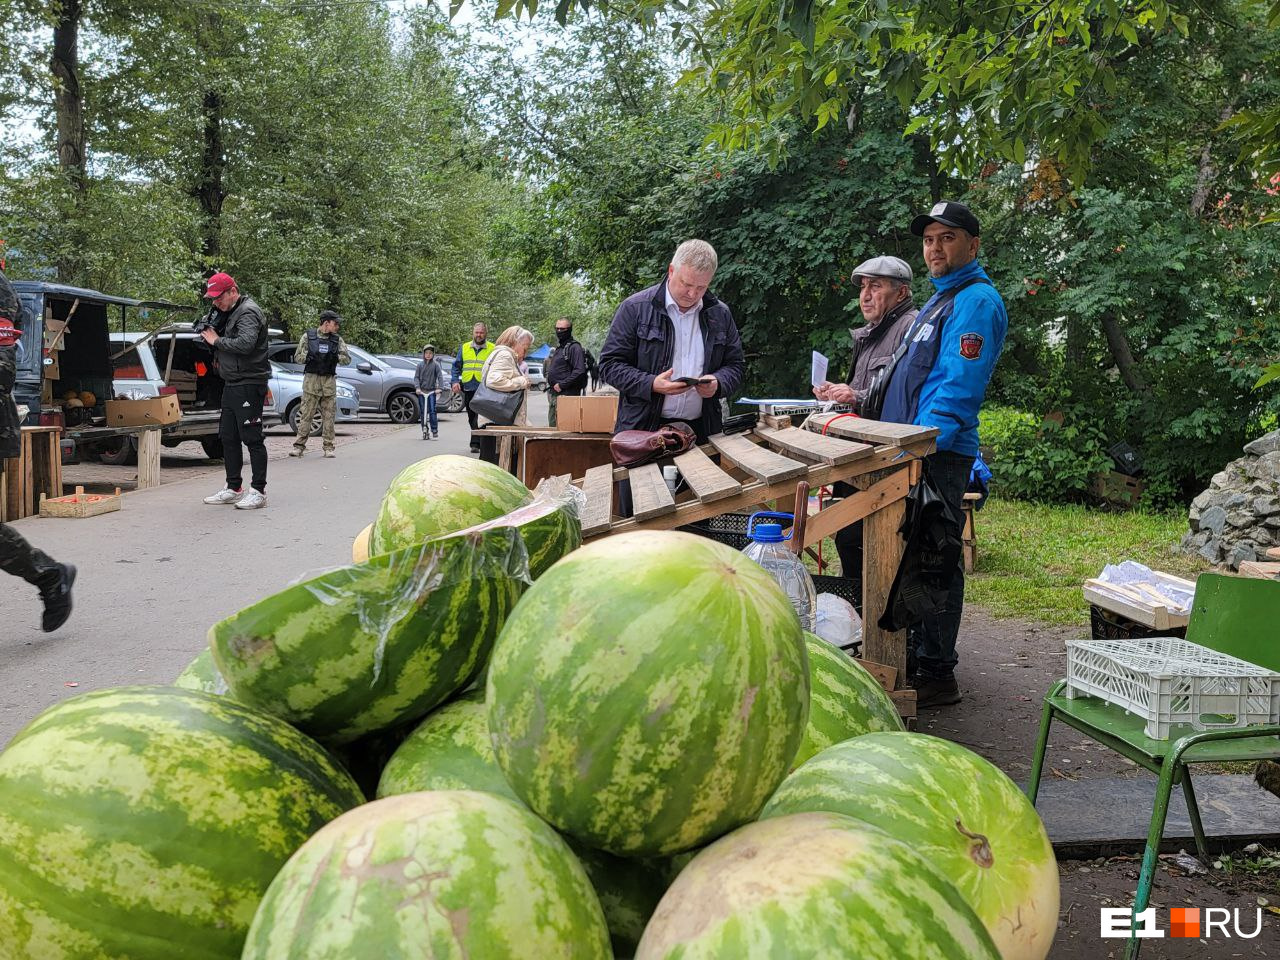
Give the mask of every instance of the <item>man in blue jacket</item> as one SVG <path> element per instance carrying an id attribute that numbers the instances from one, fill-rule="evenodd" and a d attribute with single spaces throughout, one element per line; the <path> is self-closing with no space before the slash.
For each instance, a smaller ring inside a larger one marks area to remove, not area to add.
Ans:
<path id="1" fill-rule="evenodd" d="M 936 451 L 925 460 L 929 478 L 943 498 L 960 514 L 964 494 L 978 449 L 978 413 L 1007 332 L 1008 318 L 1003 301 L 976 259 L 980 246 L 980 221 L 961 202 L 941 202 L 911 222 L 911 233 L 923 238 L 923 253 L 936 293 L 921 309 L 903 341 L 909 345 L 889 382 L 880 419 L 938 428 Z M 918 706 L 925 707 L 955 704 L 962 698 L 953 672 L 958 661 L 956 646 L 963 606 L 964 578 L 962 563 L 957 563 L 944 608 L 909 629 L 909 643 L 914 652 Z"/>
<path id="2" fill-rule="evenodd" d="M 629 429 L 654 430 L 664 424 L 681 422 L 691 426 L 701 443 L 721 429 L 720 399 L 736 393 L 744 378 L 745 364 L 740 335 L 728 306 L 708 292 L 719 262 L 713 248 L 703 240 L 688 240 L 678 246 L 662 282 L 627 297 L 615 314 L 599 360 L 600 378 L 620 392 L 614 433 Z"/>

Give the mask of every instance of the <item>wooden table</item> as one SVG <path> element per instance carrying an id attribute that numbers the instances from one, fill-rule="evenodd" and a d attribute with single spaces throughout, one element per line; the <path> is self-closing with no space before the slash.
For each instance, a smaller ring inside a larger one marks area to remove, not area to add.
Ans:
<path id="1" fill-rule="evenodd" d="M 689 489 L 673 498 L 663 479 L 660 462 L 627 470 L 608 463 L 589 468 L 573 482 L 584 490 L 587 502 L 582 520 L 584 541 L 639 529 L 670 529 L 779 499 L 790 505 L 798 480 L 806 480 L 813 489 L 843 480 L 859 491 L 807 519 L 802 544 L 808 548 L 857 520 L 864 521 L 863 611 L 863 658 L 895 668 L 899 686 L 906 674 L 906 633 L 883 631 L 877 623 L 904 552 L 900 531 L 909 486 L 919 478 L 919 459 L 934 451 L 935 429 L 851 419 L 831 423 L 827 436 L 820 433 L 828 420 L 810 416 L 805 428 L 761 426 L 749 433 L 711 436 L 709 443 L 672 459 Z M 625 519 L 614 515 L 614 483 L 624 478 L 630 482 L 633 515 Z"/>
<path id="2" fill-rule="evenodd" d="M 20 428 L 20 456 L 2 461 L 3 469 L 0 473 L 0 521 L 11 521 L 30 516 L 38 512 L 41 493 L 54 497 L 62 496 L 61 445 L 62 428 L 58 426 L 29 426 Z"/>
<path id="3" fill-rule="evenodd" d="M 86 426 L 66 428 L 63 435 L 81 444 L 123 436 L 133 436 L 137 438 L 138 471 L 135 489 L 140 490 L 156 487 L 160 484 L 160 463 L 162 426 L 158 425 L 130 426 Z M 58 493 L 50 496 L 62 496 L 60 488 Z"/>
<path id="4" fill-rule="evenodd" d="M 565 475 L 581 477 L 590 466 L 612 463 L 608 445 L 612 435 L 608 433 L 573 433 L 550 427 L 523 425 L 502 426 L 490 424 L 472 433 L 473 440 L 487 437 L 498 440 L 498 463 L 505 470 L 512 471 L 532 490 L 542 478 Z"/>

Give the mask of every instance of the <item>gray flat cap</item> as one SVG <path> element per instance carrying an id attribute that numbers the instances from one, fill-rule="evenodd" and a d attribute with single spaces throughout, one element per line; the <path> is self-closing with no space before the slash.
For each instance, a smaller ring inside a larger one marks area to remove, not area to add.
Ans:
<path id="1" fill-rule="evenodd" d="M 891 256 L 878 256 L 865 261 L 852 272 L 852 276 L 885 277 L 907 283 L 913 282 L 913 270 L 908 263 L 899 258 Z"/>

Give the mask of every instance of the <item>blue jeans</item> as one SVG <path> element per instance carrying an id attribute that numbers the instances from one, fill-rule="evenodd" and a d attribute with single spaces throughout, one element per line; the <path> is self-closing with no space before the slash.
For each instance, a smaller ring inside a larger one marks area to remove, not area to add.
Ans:
<path id="1" fill-rule="evenodd" d="M 437 395 L 432 392 L 427 394 L 418 396 L 420 411 L 420 421 L 425 430 L 429 422 L 430 430 L 432 434 L 438 433 L 437 409 Z"/>
<path id="2" fill-rule="evenodd" d="M 958 661 L 956 645 L 962 614 L 964 594 L 964 571 L 962 557 L 956 566 L 945 605 L 940 612 L 928 616 L 908 630 L 908 652 L 914 654 L 917 678 L 922 681 L 951 678 Z M 957 515 L 962 515 L 963 496 L 967 488 L 974 457 L 939 450 L 925 459 L 930 478 L 940 495 L 954 507 Z"/>

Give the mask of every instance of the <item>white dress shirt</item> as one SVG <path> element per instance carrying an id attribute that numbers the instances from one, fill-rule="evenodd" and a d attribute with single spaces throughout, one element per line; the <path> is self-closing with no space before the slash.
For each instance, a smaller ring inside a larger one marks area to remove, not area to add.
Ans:
<path id="1" fill-rule="evenodd" d="M 687 312 L 682 311 L 668 290 L 666 294 L 666 309 L 676 331 L 672 357 L 673 377 L 699 377 L 703 375 L 705 351 L 699 319 L 702 303 L 698 302 Z M 703 400 L 691 386 L 684 393 L 665 396 L 662 408 L 662 417 L 669 419 L 694 420 L 701 416 Z"/>

